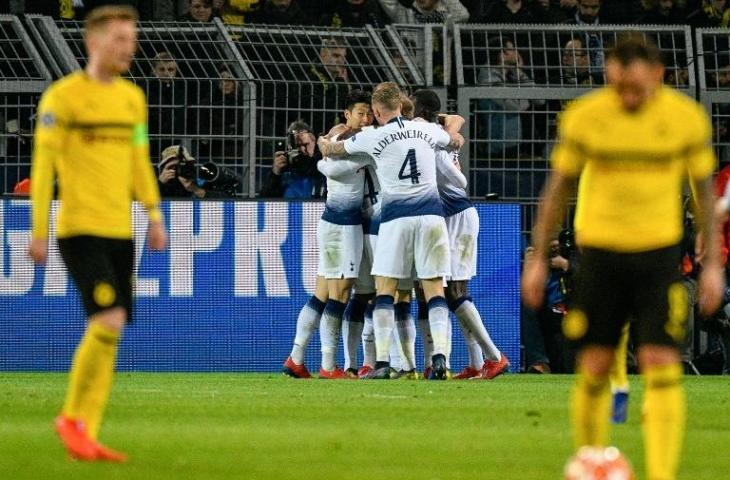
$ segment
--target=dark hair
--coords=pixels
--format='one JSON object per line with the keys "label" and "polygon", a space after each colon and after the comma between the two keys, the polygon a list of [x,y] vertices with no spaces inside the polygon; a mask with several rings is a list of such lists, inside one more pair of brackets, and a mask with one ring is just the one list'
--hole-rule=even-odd
{"label": "dark hair", "polygon": [[506,47],[506,45],[509,41],[514,47],[515,41],[511,38],[504,35],[497,35],[499,36],[494,36],[488,39],[487,46],[488,51],[487,52],[490,65],[501,65],[500,56]]}
{"label": "dark hair", "polygon": [[609,51],[607,58],[617,61],[623,66],[627,66],[637,61],[643,61],[653,65],[664,65],[661,51],[652,40],[636,33],[631,33],[620,37],[614,48]]}
{"label": "dark hair", "polygon": [[369,105],[371,104],[371,94],[367,92],[360,89],[353,89],[348,92],[345,96],[344,101],[344,105],[346,110],[350,111],[354,108],[357,103],[363,103]]}
{"label": "dark hair", "polygon": [[434,122],[441,109],[441,103],[439,97],[433,90],[425,89],[419,89],[410,96],[414,104],[414,117],[419,117],[429,122]]}

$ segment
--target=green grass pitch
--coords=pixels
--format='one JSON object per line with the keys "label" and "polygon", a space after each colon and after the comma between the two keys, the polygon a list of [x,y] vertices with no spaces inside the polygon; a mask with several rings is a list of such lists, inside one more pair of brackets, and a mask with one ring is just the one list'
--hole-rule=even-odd
{"label": "green grass pitch", "polygon": [[[65,391],[66,375],[5,373],[0,375],[0,479],[147,479],[408,480],[465,479],[524,480],[561,479],[563,463],[572,452],[566,403],[573,377],[508,375],[490,382],[362,381],[293,380],[277,375],[247,374],[168,374],[118,373],[100,440],[129,454],[132,460],[125,465],[85,464],[69,461],[50,427]],[[727,453],[730,425],[730,383],[727,377],[694,377],[685,379],[689,402],[689,419],[680,479],[727,479],[730,463]],[[641,382],[633,377],[629,423],[613,428],[613,442],[632,460],[639,479],[643,479],[640,421]]]}

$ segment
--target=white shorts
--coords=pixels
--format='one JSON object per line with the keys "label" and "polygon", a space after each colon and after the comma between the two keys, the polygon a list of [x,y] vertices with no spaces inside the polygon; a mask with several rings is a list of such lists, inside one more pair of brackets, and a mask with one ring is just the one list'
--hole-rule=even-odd
{"label": "white shorts", "polygon": [[359,272],[363,249],[363,233],[361,225],[338,225],[320,219],[317,232],[317,240],[319,251],[318,269],[317,274],[327,279],[334,279],[357,278]]}
{"label": "white shorts", "polygon": [[372,273],[373,275],[400,279],[411,278],[414,265],[418,279],[429,279],[450,276],[450,253],[446,225],[443,217],[435,215],[423,215],[425,216],[401,217],[381,224]]}
{"label": "white shorts", "polygon": [[469,280],[476,276],[477,256],[477,244],[479,229],[479,218],[476,209],[472,207],[446,218],[446,222],[449,238],[451,261],[451,275],[450,280],[459,281]]}
{"label": "white shorts", "polygon": [[365,234],[363,237],[363,252],[358,277],[354,285],[354,292],[357,294],[372,294],[376,292],[374,278],[372,274],[371,274],[375,250],[377,242],[378,236],[376,235]]}

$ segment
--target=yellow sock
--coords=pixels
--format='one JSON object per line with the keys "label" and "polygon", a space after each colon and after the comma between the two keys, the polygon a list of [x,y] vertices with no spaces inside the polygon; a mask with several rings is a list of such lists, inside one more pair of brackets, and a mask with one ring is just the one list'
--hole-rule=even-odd
{"label": "yellow sock", "polygon": [[572,415],[574,439],[576,448],[587,445],[604,446],[608,443],[611,396],[608,377],[601,377],[582,371],[578,374],[572,394]]}
{"label": "yellow sock", "polygon": [[618,391],[628,392],[629,388],[629,384],[627,370],[627,361],[626,363],[629,335],[629,328],[630,324],[626,323],[623,327],[619,343],[616,349],[614,363],[611,369],[609,378],[610,378],[611,391],[615,392]]}
{"label": "yellow sock", "polygon": [[680,364],[667,365],[648,367],[644,373],[646,388],[643,406],[643,427],[647,480],[675,480],[683,441],[686,419],[686,400],[683,388],[681,384],[682,368]]}
{"label": "yellow sock", "polygon": [[83,420],[92,439],[96,439],[105,407],[111,390],[112,380],[115,363],[119,333],[95,321],[90,323],[82,340],[77,348],[70,373],[69,385],[63,409],[63,414],[68,417]]}

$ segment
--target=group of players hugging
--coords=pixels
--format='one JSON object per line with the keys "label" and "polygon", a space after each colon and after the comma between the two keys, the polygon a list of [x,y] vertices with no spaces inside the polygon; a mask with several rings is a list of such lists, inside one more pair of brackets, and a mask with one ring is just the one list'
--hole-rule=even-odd
{"label": "group of players hugging", "polygon": [[[449,359],[452,330],[448,311],[455,313],[468,346],[469,365],[453,378],[491,379],[508,370],[510,362],[493,343],[467,290],[468,281],[476,275],[478,215],[466,192],[467,181],[460,169],[458,153],[465,140],[459,132],[465,120],[457,115],[442,115],[439,97],[432,90],[419,90],[407,97],[394,82],[382,82],[371,93],[355,89],[347,95],[344,114],[346,121],[317,140],[323,157],[317,169],[327,178],[327,201],[317,229],[319,257],[315,292],[299,313],[292,352],[283,365],[283,373],[296,378],[311,378],[304,362],[305,352],[315,330],[319,327],[322,357],[319,377],[327,379],[366,378],[373,379],[420,378],[415,359],[416,325],[410,308],[414,288],[418,301],[418,319],[423,339],[425,363],[423,377],[435,380],[451,378]],[[341,335],[344,343],[344,369],[336,365],[336,353]],[[357,349],[362,340],[364,359],[358,370]]]}

